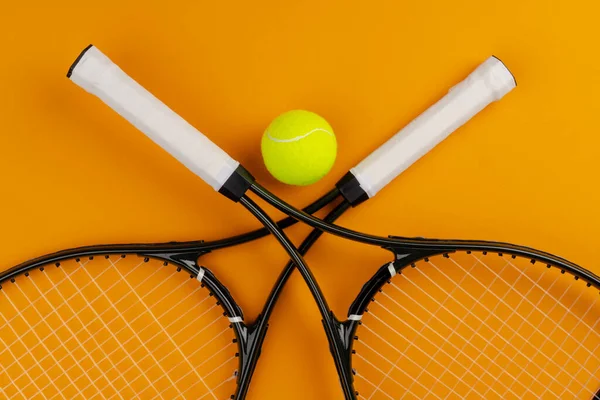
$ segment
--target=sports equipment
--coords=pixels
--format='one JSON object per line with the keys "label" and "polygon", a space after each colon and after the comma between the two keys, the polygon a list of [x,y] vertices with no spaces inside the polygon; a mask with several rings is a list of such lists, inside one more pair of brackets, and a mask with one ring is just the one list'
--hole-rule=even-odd
{"label": "sports equipment", "polygon": [[[262,345],[269,317],[280,291],[295,266],[300,272],[317,302],[345,398],[518,398],[597,398],[600,337],[597,332],[599,278],[585,269],[548,253],[504,243],[373,236],[330,224],[345,210],[370,198],[398,174],[489,103],[500,98],[515,86],[512,76],[500,61],[491,57],[447,95],[342,178],[336,189],[306,208],[309,213],[339,197],[343,199],[323,221],[289,205],[260,186],[240,165],[131,79],[99,51],[90,46],[69,70],[71,79],[106,102],[225,196],[245,206],[281,243],[292,258],[271,293],[263,311],[254,324],[245,324],[241,309],[210,270],[197,264],[203,254],[265,234],[260,231],[225,240],[208,242],[99,246],[70,250],[35,259],[2,274],[0,337],[4,346],[0,373],[9,383],[1,389],[12,397],[30,397],[41,392],[47,396],[80,397],[205,398],[244,398]],[[324,231],[387,250],[391,258],[368,280],[351,306],[346,321],[336,319],[301,255]],[[297,250],[288,239],[279,226],[247,196],[248,190],[292,217],[317,228]],[[79,360],[70,368],[60,369],[64,360]]]}
{"label": "sports equipment", "polygon": [[287,184],[303,186],[317,182],[329,172],[335,161],[337,149],[337,143],[333,130],[326,120],[314,113],[302,110],[294,110],[282,114],[273,120],[264,132],[261,143],[261,147],[264,163],[271,174],[280,181]]}

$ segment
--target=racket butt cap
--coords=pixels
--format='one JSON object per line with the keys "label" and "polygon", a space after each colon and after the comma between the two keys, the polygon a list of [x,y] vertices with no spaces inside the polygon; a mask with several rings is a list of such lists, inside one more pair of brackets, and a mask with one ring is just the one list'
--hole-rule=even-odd
{"label": "racket butt cap", "polygon": [[500,63],[506,70],[510,75],[514,83],[515,88],[517,86],[518,86],[516,78],[514,75],[508,68],[500,58],[494,55],[491,56],[491,57]]}
{"label": "racket butt cap", "polygon": [[515,77],[505,64],[497,57],[492,55],[475,70],[472,74],[475,77],[483,80],[493,96],[493,100],[495,101],[499,100],[517,86],[517,83]]}
{"label": "racket butt cap", "polygon": [[72,75],[74,70],[78,64],[88,51],[89,50],[93,47],[94,47],[93,44],[90,44],[82,51],[69,68],[68,72],[67,73],[67,78],[71,78]]}

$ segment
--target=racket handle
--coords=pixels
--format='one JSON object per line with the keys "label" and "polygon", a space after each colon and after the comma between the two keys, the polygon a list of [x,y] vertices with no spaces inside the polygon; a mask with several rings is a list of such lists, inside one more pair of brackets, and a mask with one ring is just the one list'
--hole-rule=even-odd
{"label": "racket handle", "polygon": [[[346,191],[348,200],[355,204],[373,196],[392,180],[489,104],[500,99],[517,85],[512,74],[500,60],[492,56],[479,66],[464,80],[452,88],[448,94],[410,123],[350,171],[338,184],[342,192]],[[356,187],[356,181],[361,187]]]}
{"label": "racket handle", "polygon": [[98,97],[109,106],[216,190],[220,191],[223,186],[238,168],[239,164],[220,148],[125,73],[114,63],[94,46],[88,46],[69,69],[68,77],[79,86]]}

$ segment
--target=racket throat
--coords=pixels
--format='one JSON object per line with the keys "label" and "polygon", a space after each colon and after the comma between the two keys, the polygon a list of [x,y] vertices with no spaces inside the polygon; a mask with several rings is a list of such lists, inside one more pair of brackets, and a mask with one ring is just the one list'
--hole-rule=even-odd
{"label": "racket throat", "polygon": [[336,318],[332,311],[327,321],[323,320],[324,329],[328,338],[329,346],[330,351],[334,360],[344,395],[346,400],[353,400],[357,399],[353,384],[354,379],[351,364],[352,345],[354,338],[354,334],[358,321],[352,320],[341,322]]}
{"label": "racket throat", "polygon": [[239,322],[236,331],[237,336],[239,353],[239,369],[237,372],[237,381],[238,383],[234,399],[238,400],[246,398],[252,377],[261,354],[261,351],[268,327],[268,321],[260,314],[257,319],[253,324],[248,326]]}

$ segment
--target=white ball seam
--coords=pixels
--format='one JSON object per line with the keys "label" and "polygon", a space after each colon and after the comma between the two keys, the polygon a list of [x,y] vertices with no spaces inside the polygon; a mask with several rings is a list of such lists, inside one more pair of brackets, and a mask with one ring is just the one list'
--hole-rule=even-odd
{"label": "white ball seam", "polygon": [[268,130],[265,133],[268,138],[274,142],[279,143],[286,143],[295,142],[305,138],[314,133],[320,131],[324,132],[334,137],[333,133],[325,129],[321,128],[315,128],[305,134],[288,139],[281,139],[273,137]]}

